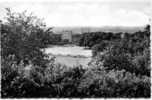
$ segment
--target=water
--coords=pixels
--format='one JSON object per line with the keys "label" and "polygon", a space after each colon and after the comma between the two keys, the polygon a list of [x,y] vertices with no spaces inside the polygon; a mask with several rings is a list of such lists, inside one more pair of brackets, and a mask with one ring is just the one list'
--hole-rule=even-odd
{"label": "water", "polygon": [[87,58],[81,57],[76,57],[68,56],[56,55],[56,63],[60,63],[64,65],[71,66],[71,67],[79,65],[83,65],[83,67],[87,67],[88,65],[88,63],[91,59],[91,57],[85,57]]}
{"label": "water", "polygon": [[51,56],[54,55],[56,57],[55,62],[58,63],[63,64],[69,66],[75,66],[80,65],[87,66],[88,63],[91,59],[92,53],[92,51],[88,49],[83,48],[85,47],[73,46],[52,46],[50,47],[45,49],[45,53]]}
{"label": "water", "polygon": [[87,57],[91,57],[92,55],[92,51],[88,49],[83,48],[85,47],[73,46],[53,46],[49,48],[47,48],[45,49],[45,53],[49,54],[60,55],[65,55],[78,56],[79,55]]}

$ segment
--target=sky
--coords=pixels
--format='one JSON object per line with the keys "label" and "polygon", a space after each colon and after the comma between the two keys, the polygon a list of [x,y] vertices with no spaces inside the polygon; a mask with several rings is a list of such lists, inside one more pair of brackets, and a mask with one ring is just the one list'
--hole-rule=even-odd
{"label": "sky", "polygon": [[148,24],[150,19],[150,11],[152,11],[151,6],[150,7],[151,3],[150,0],[1,0],[0,3],[0,19],[3,19],[5,15],[6,17],[6,12],[5,8],[10,8],[14,11],[17,12],[21,12],[25,10],[30,13],[31,11],[32,13],[40,18],[43,18],[46,25],[51,27],[53,26],[57,27],[71,26],[69,27],[78,26],[99,26],[97,27],[104,26],[142,26]]}

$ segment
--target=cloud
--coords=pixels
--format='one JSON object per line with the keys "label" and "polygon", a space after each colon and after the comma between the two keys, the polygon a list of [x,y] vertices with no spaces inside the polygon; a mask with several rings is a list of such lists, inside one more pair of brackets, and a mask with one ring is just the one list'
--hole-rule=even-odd
{"label": "cloud", "polygon": [[50,12],[50,14],[46,20],[47,20],[48,24],[58,26],[94,26],[112,25],[119,26],[138,26],[143,25],[148,23],[148,16],[146,15],[142,12],[134,10],[129,10],[123,9],[115,10],[115,11],[110,8],[111,7],[107,5],[101,6],[97,4],[95,6],[95,4],[93,5],[80,5],[82,6],[76,5],[77,6],[71,5],[65,5],[60,7],[57,11],[52,14]]}
{"label": "cloud", "polygon": [[[143,11],[146,9],[148,9],[146,5],[148,4],[145,4],[141,5],[141,3],[132,3],[138,8],[143,7],[143,10],[139,10],[134,7],[129,8],[131,3],[124,3],[122,4],[126,6],[119,6],[119,3],[117,3],[120,0],[113,0],[115,1],[109,0],[109,3],[80,3],[82,2],[76,3],[71,3],[73,2],[68,3],[64,2],[60,3],[53,2],[55,3],[49,2],[44,2],[40,3],[34,2],[30,2],[24,3],[20,2],[12,3],[5,3],[2,7],[1,5],[0,10],[5,7],[9,7],[13,8],[14,11],[21,12],[25,10],[29,11],[27,12],[32,12],[36,15],[41,18],[44,18],[44,20],[48,26],[104,26],[108,25],[117,26],[137,26],[144,25],[148,23],[148,16]],[[3,15],[4,13],[4,11],[3,10],[0,14]],[[143,0],[138,0],[141,2],[143,2]],[[133,2],[137,2],[136,0]],[[118,1],[117,2],[113,2],[116,1]],[[127,2],[126,0],[124,1]]]}

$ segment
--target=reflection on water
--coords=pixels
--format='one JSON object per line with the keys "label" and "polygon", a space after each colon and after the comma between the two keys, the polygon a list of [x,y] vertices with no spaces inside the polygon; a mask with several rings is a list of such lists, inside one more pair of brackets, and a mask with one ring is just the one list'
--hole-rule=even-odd
{"label": "reflection on water", "polygon": [[55,58],[56,56],[56,61],[55,59],[56,63],[59,63],[69,66],[84,65],[82,66],[87,67],[88,64],[91,59],[91,57],[76,57],[68,56],[56,55]]}
{"label": "reflection on water", "polygon": [[80,55],[88,57],[91,57],[92,55],[92,51],[88,49],[84,49],[84,47],[74,46],[52,46],[54,47],[46,48],[45,51],[48,55],[50,53],[56,55],[60,55],[58,54],[63,55],[68,55],[75,56]]}
{"label": "reflection on water", "polygon": [[58,63],[63,64],[69,66],[73,66],[80,65],[80,64],[84,66],[87,66],[89,61],[91,60],[92,52],[91,50],[85,49],[83,48],[85,47],[73,46],[64,46],[66,47],[62,46],[52,46],[54,47],[47,48],[45,49],[45,53],[51,56],[54,55],[56,57],[55,62]]}

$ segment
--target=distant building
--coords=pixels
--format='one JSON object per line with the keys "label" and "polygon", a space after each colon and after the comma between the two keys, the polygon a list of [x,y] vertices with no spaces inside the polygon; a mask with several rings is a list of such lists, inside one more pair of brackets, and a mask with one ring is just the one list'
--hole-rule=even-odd
{"label": "distant building", "polygon": [[122,33],[121,36],[122,39],[125,38],[125,33]]}
{"label": "distant building", "polygon": [[61,35],[62,40],[65,40],[69,42],[72,42],[72,31],[63,31],[62,33],[62,37]]}

